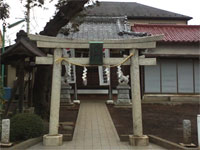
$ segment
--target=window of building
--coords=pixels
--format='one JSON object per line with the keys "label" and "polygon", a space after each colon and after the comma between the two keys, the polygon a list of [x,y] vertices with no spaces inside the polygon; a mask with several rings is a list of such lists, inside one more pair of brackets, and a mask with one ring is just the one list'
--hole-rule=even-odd
{"label": "window of building", "polygon": [[199,73],[200,75],[199,61],[194,59],[159,59],[158,62],[156,66],[145,66],[144,69],[145,86],[144,87],[145,93],[160,93],[167,94],[178,93],[183,94],[181,93],[186,93],[190,94],[195,93],[197,94],[200,93],[200,86]]}

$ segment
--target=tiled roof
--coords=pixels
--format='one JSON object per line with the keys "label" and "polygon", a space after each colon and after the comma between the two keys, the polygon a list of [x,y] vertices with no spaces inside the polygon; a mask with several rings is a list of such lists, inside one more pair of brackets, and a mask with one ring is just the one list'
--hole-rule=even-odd
{"label": "tiled roof", "polygon": [[136,25],[132,26],[132,31],[139,32],[146,32],[153,35],[158,34],[164,34],[163,42],[200,42],[200,25],[158,25],[140,24],[134,24]]}
{"label": "tiled roof", "polygon": [[101,4],[98,6],[90,7],[86,9],[86,15],[91,16],[126,16],[130,19],[172,19],[185,20],[189,20],[193,18],[188,16],[187,16],[171,12],[156,8],[133,2],[98,2]]}
{"label": "tiled roof", "polygon": [[1,57],[1,61],[6,64],[7,63],[21,59],[27,57],[32,57],[39,56],[43,57],[47,55],[46,54],[38,48],[34,42],[29,40],[27,37],[27,34],[23,31],[22,30],[18,32],[17,35],[16,43],[15,44],[10,46],[6,48],[5,52],[0,56]]}
{"label": "tiled roof", "polygon": [[[69,24],[61,29],[62,33],[61,31],[58,35],[58,37],[63,37],[69,39],[77,39],[96,40],[115,39],[127,39],[135,37],[147,36],[147,34],[145,33],[138,33],[132,32],[128,22],[126,22],[126,18],[122,17],[86,17],[84,22],[79,26],[79,31],[75,32],[67,32],[70,34],[65,34],[64,36],[65,31],[67,31],[71,28],[71,24]],[[64,29],[64,33],[63,31]]]}

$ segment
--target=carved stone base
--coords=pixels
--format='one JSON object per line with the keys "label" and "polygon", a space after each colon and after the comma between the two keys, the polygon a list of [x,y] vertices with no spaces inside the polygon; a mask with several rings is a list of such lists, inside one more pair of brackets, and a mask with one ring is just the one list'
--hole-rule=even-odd
{"label": "carved stone base", "polygon": [[141,136],[139,136],[129,135],[129,141],[130,145],[135,146],[148,146],[149,144],[149,137],[145,135]]}
{"label": "carved stone base", "polygon": [[117,100],[115,103],[115,105],[123,105],[121,106],[126,105],[131,105],[131,102],[129,94],[130,86],[126,84],[121,84],[117,86],[118,93]]}
{"label": "carved stone base", "polygon": [[126,106],[127,106],[131,105],[131,100],[129,99],[117,99],[117,102],[116,100],[115,105]]}
{"label": "carved stone base", "polygon": [[62,134],[52,135],[46,134],[48,135],[44,135],[43,138],[43,145],[46,146],[61,146],[63,143],[63,135]]}
{"label": "carved stone base", "polygon": [[70,92],[71,88],[72,87],[68,84],[62,84],[61,87],[61,92],[60,99],[61,103],[67,103],[71,104],[72,103],[71,98]]}
{"label": "carved stone base", "polygon": [[9,147],[13,145],[13,143],[0,143],[0,146],[3,147]]}

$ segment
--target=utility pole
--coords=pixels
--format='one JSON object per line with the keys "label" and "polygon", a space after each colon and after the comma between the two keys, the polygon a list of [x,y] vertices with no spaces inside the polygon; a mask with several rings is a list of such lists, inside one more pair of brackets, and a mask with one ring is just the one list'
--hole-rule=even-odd
{"label": "utility pole", "polygon": [[[3,28],[2,42],[2,49],[1,54],[3,54],[5,50],[5,39],[6,25],[4,21],[2,28]],[[1,68],[1,76],[2,84],[4,87],[4,66],[2,63]]]}
{"label": "utility pole", "polygon": [[26,15],[27,19],[27,34],[31,33],[30,32],[30,6],[31,0],[27,0],[27,17]]}

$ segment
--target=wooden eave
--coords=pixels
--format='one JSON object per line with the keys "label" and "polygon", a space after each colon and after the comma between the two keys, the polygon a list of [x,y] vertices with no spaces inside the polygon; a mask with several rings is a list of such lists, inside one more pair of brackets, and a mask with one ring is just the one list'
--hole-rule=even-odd
{"label": "wooden eave", "polygon": [[14,45],[10,47],[2,54],[1,59],[2,57],[2,62],[7,64],[8,63],[12,61],[12,62],[14,61],[28,57],[43,56],[43,57],[47,55],[44,53],[39,49],[32,43],[30,42],[32,41],[27,41],[26,39],[22,38],[18,40]]}

